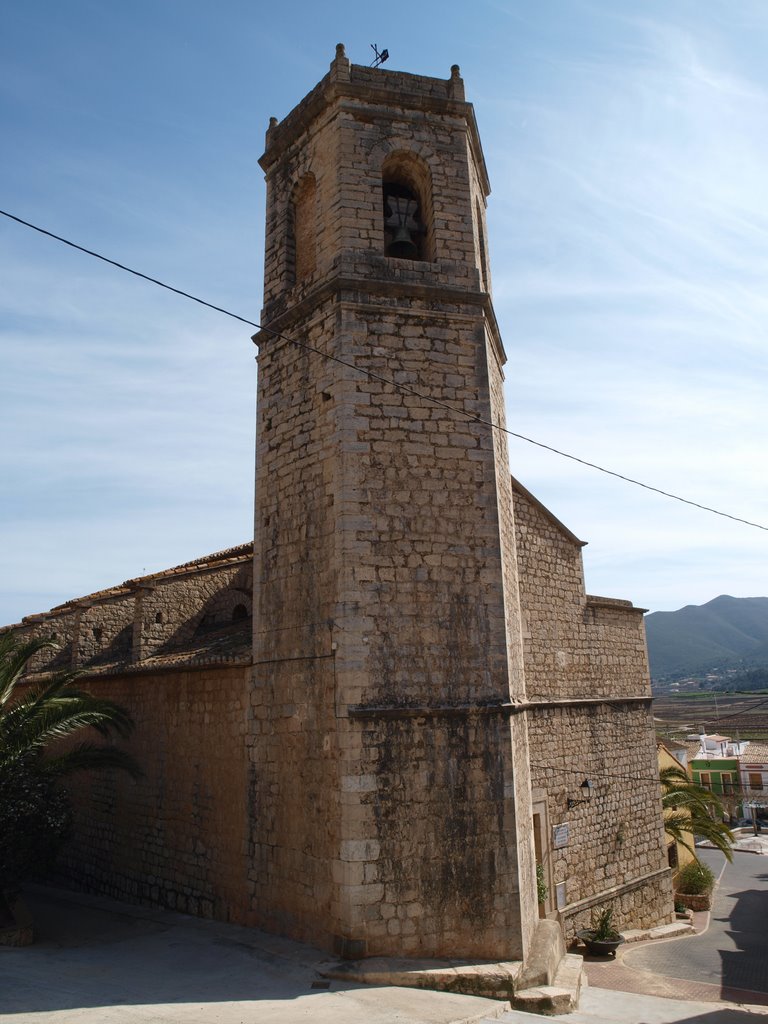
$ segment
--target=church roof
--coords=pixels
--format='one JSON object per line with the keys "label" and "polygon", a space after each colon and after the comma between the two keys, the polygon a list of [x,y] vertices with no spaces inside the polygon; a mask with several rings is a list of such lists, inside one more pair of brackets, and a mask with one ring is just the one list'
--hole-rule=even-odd
{"label": "church roof", "polygon": [[[127,593],[138,586],[152,581],[210,568],[219,568],[228,563],[232,563],[246,560],[252,556],[253,541],[200,557],[173,567],[142,576],[133,578],[111,587],[69,600],[50,609],[55,613],[71,609],[73,606],[92,603],[98,600]],[[24,623],[31,622],[48,613],[42,613],[23,618]]]}

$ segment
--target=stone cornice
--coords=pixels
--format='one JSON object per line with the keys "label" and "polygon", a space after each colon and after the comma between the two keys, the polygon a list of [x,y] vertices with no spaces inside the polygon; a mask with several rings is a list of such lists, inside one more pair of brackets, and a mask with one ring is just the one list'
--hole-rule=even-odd
{"label": "stone cornice", "polygon": [[588,707],[606,705],[651,703],[652,698],[649,694],[617,697],[570,698],[551,700],[525,700],[505,702],[481,702],[454,704],[409,706],[381,705],[349,705],[348,710],[349,717],[364,719],[398,719],[428,717],[459,717],[473,715],[485,716],[500,714],[507,716],[544,708]]}
{"label": "stone cornice", "polygon": [[[259,348],[276,336],[284,336],[291,341],[289,333],[295,323],[307,318],[313,310],[329,300],[360,302],[362,294],[398,299],[413,298],[433,302],[437,301],[458,306],[471,306],[481,309],[485,317],[494,354],[501,367],[507,361],[490,295],[484,292],[439,284],[399,280],[389,280],[340,274],[335,274],[326,278],[297,302],[272,319],[252,336],[252,340]],[[425,315],[425,310],[418,310],[420,317]]]}
{"label": "stone cornice", "polygon": [[[281,122],[272,119],[266,135],[266,149],[258,162],[267,175],[284,152],[300,137],[323,111],[341,99],[351,99],[362,105],[379,106],[388,110],[412,108],[421,112],[458,117],[465,121],[472,154],[478,170],[485,195],[490,195],[490,185],[473,106],[462,98],[463,90],[454,88],[454,83],[461,80],[452,78],[445,80],[379,70],[372,76],[369,69],[351,65],[351,79],[345,81],[328,74],[318,84]],[[389,78],[397,75],[398,85],[390,87]],[[440,95],[435,90],[438,85],[444,85],[444,94]],[[412,89],[402,88],[402,82],[411,83]]]}

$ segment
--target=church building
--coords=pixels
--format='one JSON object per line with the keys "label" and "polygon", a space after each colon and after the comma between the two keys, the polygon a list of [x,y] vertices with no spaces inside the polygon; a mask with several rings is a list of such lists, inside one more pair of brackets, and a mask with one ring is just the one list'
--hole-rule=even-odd
{"label": "church building", "polygon": [[259,927],[313,944],[345,958],[424,957],[526,962],[541,934],[560,933],[566,942],[608,903],[620,928],[649,927],[674,920],[670,875],[666,859],[642,608],[585,593],[580,541],[509,473],[503,392],[505,353],[493,309],[486,223],[489,183],[476,123],[457,65],[446,80],[352,64],[340,44],[327,76],[281,121],[270,119],[262,162],[267,188],[264,306],[258,335],[255,537],[251,543],[70,602],[12,627],[23,634],[57,637],[59,649],[40,656],[35,670],[75,666],[84,672],[88,688],[126,704],[138,724],[130,746],[146,774],[139,783],[113,776],[79,782],[77,828],[62,868],[71,883],[97,892]]}

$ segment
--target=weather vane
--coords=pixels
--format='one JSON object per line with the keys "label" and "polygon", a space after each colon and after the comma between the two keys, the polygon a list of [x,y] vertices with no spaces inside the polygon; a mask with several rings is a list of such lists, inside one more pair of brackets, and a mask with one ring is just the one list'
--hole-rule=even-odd
{"label": "weather vane", "polygon": [[387,49],[379,51],[376,44],[370,44],[375,54],[375,58],[370,67],[378,67],[390,57]]}

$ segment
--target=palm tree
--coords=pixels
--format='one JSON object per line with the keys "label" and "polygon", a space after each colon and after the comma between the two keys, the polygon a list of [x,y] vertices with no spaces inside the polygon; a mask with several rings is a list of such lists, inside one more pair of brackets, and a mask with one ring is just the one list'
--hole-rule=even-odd
{"label": "palm tree", "polygon": [[75,685],[75,672],[54,673],[38,684],[18,687],[29,661],[38,651],[56,646],[48,640],[21,641],[8,632],[0,636],[0,889],[15,889],[22,880],[49,866],[69,831],[71,816],[70,801],[58,782],[76,771],[112,769],[125,770],[136,779],[142,774],[135,760],[127,753],[108,744],[88,741],[60,743],[85,729],[95,730],[105,741],[114,735],[126,740],[134,728],[128,712],[118,704],[83,691]]}
{"label": "palm tree", "polygon": [[731,831],[723,821],[724,808],[718,797],[708,789],[692,781],[682,768],[672,766],[661,769],[662,802],[665,812],[664,825],[667,834],[695,854],[693,836],[700,836],[709,841],[731,861],[732,857],[731,847],[734,841]]}

